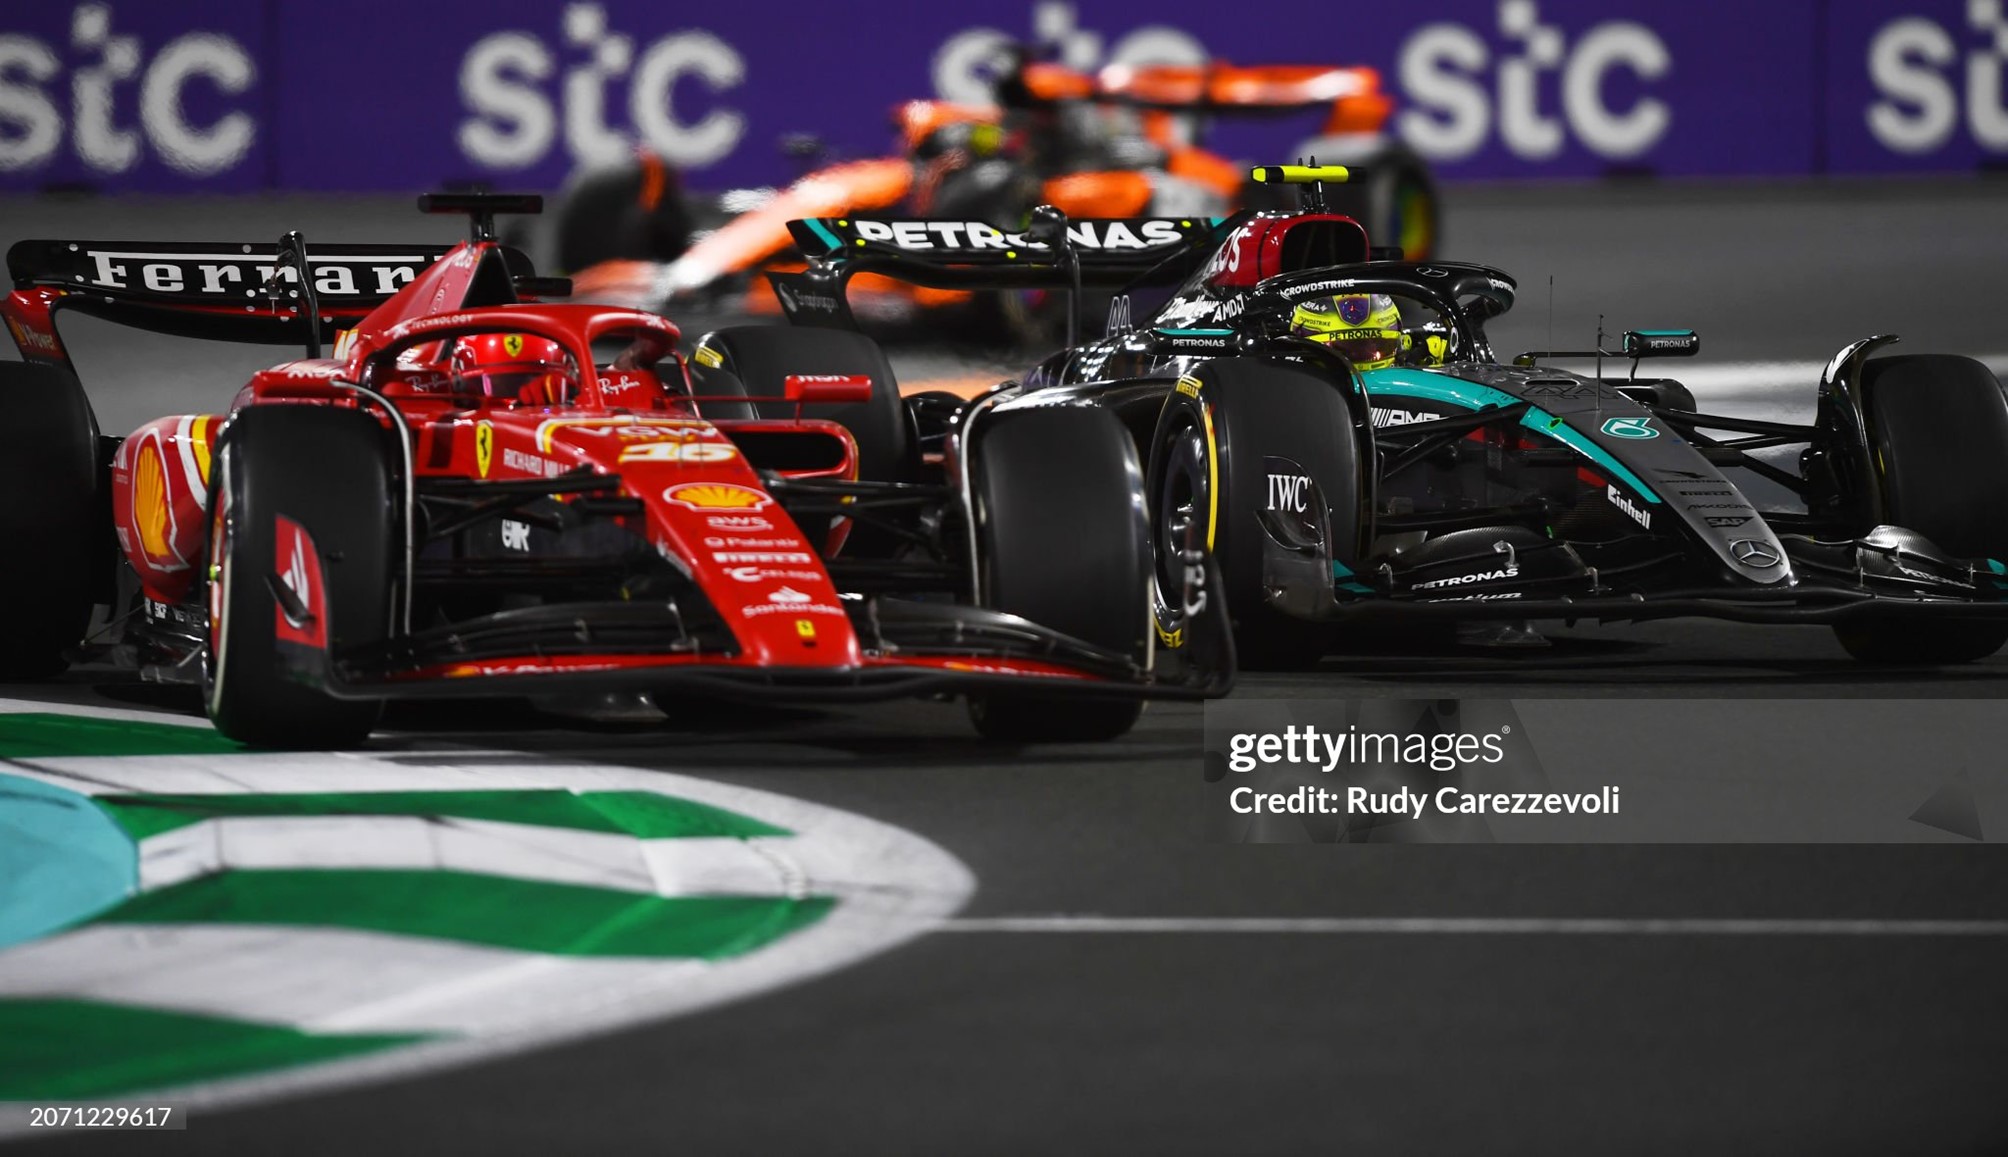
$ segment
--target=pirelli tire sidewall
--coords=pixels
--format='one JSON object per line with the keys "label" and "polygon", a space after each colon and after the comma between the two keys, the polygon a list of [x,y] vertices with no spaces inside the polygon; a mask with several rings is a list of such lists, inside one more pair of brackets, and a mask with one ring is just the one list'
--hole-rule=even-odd
{"label": "pirelli tire sidewall", "polygon": [[[1919,532],[1955,557],[2008,560],[2008,393],[1986,365],[1966,357],[1927,354],[1877,357],[1864,362],[1861,381],[1865,416],[1884,500],[1884,521]],[[1893,614],[1841,621],[1834,628],[1839,641],[1855,658],[1871,662],[1946,664],[1973,661],[1996,653],[2008,640],[2008,622],[1910,618]]]}
{"label": "pirelli tire sidewall", "polygon": [[[1150,549],[1146,519],[1137,496],[1142,473],[1131,437],[1114,413],[1095,407],[1050,406],[998,412],[980,419],[971,440],[970,479],[983,604],[1142,662],[1149,648]],[[1125,734],[1140,716],[1141,700],[1068,695],[1062,692],[989,692],[971,696],[968,709],[979,732],[988,739],[1009,743],[1102,741]]]}
{"label": "pirelli tire sidewall", "polygon": [[1314,661],[1329,646],[1330,633],[1314,624],[1285,616],[1267,606],[1263,586],[1264,530],[1259,521],[1270,500],[1270,465],[1275,459],[1294,464],[1316,487],[1328,510],[1327,538],[1337,562],[1355,562],[1360,468],[1351,407],[1340,385],[1296,364],[1274,359],[1243,357],[1207,362],[1179,381],[1167,397],[1151,442],[1146,491],[1158,555],[1160,640],[1168,607],[1177,608],[1180,591],[1167,587],[1178,571],[1164,556],[1177,545],[1167,539],[1166,495],[1183,492],[1176,471],[1198,470],[1190,489],[1205,492],[1197,511],[1201,542],[1209,541],[1226,589],[1217,593],[1225,597],[1241,665],[1250,669],[1288,668]]}
{"label": "pirelli tire sidewall", "polygon": [[366,738],[382,712],[379,702],[338,700],[294,678],[280,659],[275,628],[280,607],[271,587],[278,575],[279,517],[297,523],[313,541],[324,585],[324,600],[331,653],[382,642],[388,634],[396,535],[394,472],[388,435],[368,414],[316,405],[273,404],[249,407],[233,417],[219,439],[210,503],[210,647],[205,670],[205,706],[214,725],[227,737],[255,746],[277,748],[331,748],[353,746]]}

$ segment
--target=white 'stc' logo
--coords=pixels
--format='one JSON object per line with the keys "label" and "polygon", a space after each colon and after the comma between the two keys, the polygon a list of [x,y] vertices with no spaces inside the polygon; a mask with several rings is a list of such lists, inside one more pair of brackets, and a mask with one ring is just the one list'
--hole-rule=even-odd
{"label": "white 'stc' logo", "polygon": [[[1917,154],[1934,152],[1950,141],[1960,121],[1960,50],[1952,34],[1935,21],[1921,16],[1907,16],[1885,24],[1870,41],[1866,60],[1869,76],[1879,96],[1865,111],[1867,125],[1877,142],[1896,153]],[[2008,23],[2001,0],[1968,0],[1968,27],[1986,40],[1966,53],[1963,72],[1966,127],[1975,143],[1989,152],[2008,151],[2008,110],[2003,107],[2003,65],[2008,56]]]}
{"label": "white 'stc' logo", "polygon": [[641,141],[673,163],[694,167],[712,164],[730,153],[745,133],[746,117],[734,110],[716,107],[691,124],[679,119],[672,102],[675,85],[686,78],[717,93],[739,86],[745,79],[745,61],[733,47],[706,30],[681,31],[652,41],[636,55],[634,39],[608,30],[604,9],[597,3],[572,3],[564,9],[563,32],[566,45],[586,56],[563,71],[556,110],[546,84],[558,70],[557,56],[538,35],[522,31],[495,32],[477,41],[460,62],[459,85],[464,105],[473,114],[461,124],[457,140],[465,157],[491,168],[526,168],[543,161],[559,136],[559,113],[569,156],[579,164],[614,164],[632,155],[634,138],[607,125],[608,81],[627,76],[627,120]]}
{"label": "white 'stc' logo", "polygon": [[[1529,162],[1552,159],[1561,152],[1570,133],[1590,152],[1614,160],[1644,155],[1664,137],[1673,117],[1665,101],[1643,94],[1622,110],[1607,106],[1603,93],[1605,76],[1623,69],[1646,86],[1667,76],[1673,63],[1666,45],[1652,29],[1638,22],[1617,20],[1596,24],[1570,46],[1558,26],[1542,24],[1536,0],[1499,0],[1497,21],[1499,34],[1519,47],[1496,60],[1498,137],[1513,155]],[[1484,147],[1493,129],[1493,103],[1483,75],[1495,63],[1486,40],[1463,24],[1442,22],[1425,25],[1410,36],[1400,51],[1397,70],[1408,105],[1396,118],[1400,134],[1422,154],[1449,162],[1469,156]],[[1543,72],[1560,72],[1561,115],[1542,110],[1539,99],[1540,79]]]}
{"label": "white 'stc' logo", "polygon": [[[74,8],[69,48],[76,57],[95,61],[71,72],[67,102],[48,91],[63,69],[59,50],[26,35],[0,34],[0,172],[32,169],[52,161],[61,149],[67,129],[79,158],[96,174],[129,172],[140,160],[146,145],[171,168],[191,176],[207,176],[230,169],[246,157],[258,127],[250,112],[230,111],[205,124],[191,123],[183,103],[183,91],[192,85],[235,98],[247,93],[256,78],[255,65],[243,47],[229,37],[210,32],[189,32],[166,42],[147,60],[138,37],[113,32],[113,8],[98,2]],[[131,98],[137,94],[137,125],[131,121]],[[67,126],[61,106],[65,103],[73,114]]]}

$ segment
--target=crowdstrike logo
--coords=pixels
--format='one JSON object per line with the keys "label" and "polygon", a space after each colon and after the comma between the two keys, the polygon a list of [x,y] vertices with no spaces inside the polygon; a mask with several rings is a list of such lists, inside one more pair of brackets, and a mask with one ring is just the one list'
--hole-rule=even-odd
{"label": "crowdstrike logo", "polygon": [[[1396,70],[1407,102],[1396,123],[1403,138],[1431,160],[1456,161],[1478,153],[1492,137],[1496,120],[1498,139],[1516,158],[1542,162],[1558,156],[1571,136],[1590,152],[1612,161],[1639,157],[1663,140],[1673,120],[1668,103],[1650,93],[1653,84],[1669,75],[1674,61],[1663,39],[1646,24],[1618,19],[1596,24],[1570,43],[1560,26],[1542,22],[1537,0],[1499,0],[1495,30],[1510,47],[1497,55],[1479,31],[1458,22],[1433,22],[1413,32],[1401,47]],[[1553,110],[1542,107],[1541,90],[1545,73],[1560,76],[1560,105]],[[1608,91],[1639,91],[1625,107],[1611,107]],[[1627,79],[1609,83],[1619,73]]]}
{"label": "crowdstrike logo", "polygon": [[243,46],[226,34],[195,30],[169,40],[148,58],[138,37],[115,32],[112,5],[80,4],[73,11],[67,48],[70,58],[90,61],[70,71],[67,96],[58,87],[64,68],[63,48],[23,34],[0,35],[0,172],[36,169],[56,159],[68,138],[77,156],[92,173],[115,176],[133,170],[149,150],[173,170],[202,178],[229,170],[244,160],[257,136],[258,124],[250,112],[234,108],[203,123],[190,119],[183,92],[196,87],[229,98],[245,97],[258,77],[255,64]]}
{"label": "crowdstrike logo", "polygon": [[2001,0],[1970,0],[1965,5],[1968,31],[1982,43],[1967,45],[1962,66],[1961,44],[1945,26],[1923,15],[1904,16],[1881,26],[1869,43],[1866,62],[1869,77],[1878,97],[1865,110],[1866,123],[1876,141],[1887,149],[1904,154],[1933,153],[1947,144],[1960,126],[1963,86],[1965,127],[1974,142],[1989,152],[2008,152],[2008,107],[2004,107],[2003,73],[2008,54],[2008,18]]}

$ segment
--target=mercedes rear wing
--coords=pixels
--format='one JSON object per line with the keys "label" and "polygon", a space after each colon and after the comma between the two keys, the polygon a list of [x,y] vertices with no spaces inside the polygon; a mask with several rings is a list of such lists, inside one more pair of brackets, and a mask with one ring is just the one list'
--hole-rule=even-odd
{"label": "mercedes rear wing", "polygon": [[872,273],[926,288],[972,290],[1040,289],[1075,293],[1085,287],[1110,288],[1179,280],[1191,272],[1192,261],[1212,252],[1241,217],[1068,218],[1056,209],[1042,205],[1024,230],[1011,231],[984,222],[955,219],[808,218],[790,221],[789,230],[808,263],[801,273],[767,273],[786,316],[795,324],[855,329],[845,296],[845,285],[858,273]]}

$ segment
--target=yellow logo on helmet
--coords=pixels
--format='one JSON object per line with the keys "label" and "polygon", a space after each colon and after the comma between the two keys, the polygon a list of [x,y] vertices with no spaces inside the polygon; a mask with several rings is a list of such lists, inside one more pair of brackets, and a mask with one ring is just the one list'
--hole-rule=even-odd
{"label": "yellow logo on helmet", "polygon": [[1358,370],[1372,370],[1392,365],[1398,354],[1411,347],[1412,339],[1401,328],[1401,314],[1393,299],[1384,294],[1352,294],[1306,300],[1297,306],[1291,317],[1292,333],[1329,346],[1346,356]]}
{"label": "yellow logo on helmet", "polygon": [[521,355],[524,343],[523,334],[511,333],[504,336],[502,340],[503,349],[508,356],[513,358]]}

